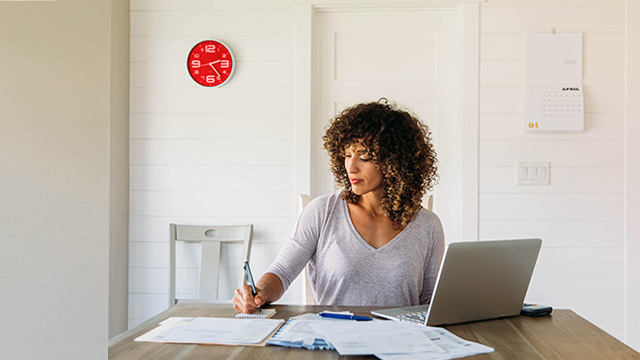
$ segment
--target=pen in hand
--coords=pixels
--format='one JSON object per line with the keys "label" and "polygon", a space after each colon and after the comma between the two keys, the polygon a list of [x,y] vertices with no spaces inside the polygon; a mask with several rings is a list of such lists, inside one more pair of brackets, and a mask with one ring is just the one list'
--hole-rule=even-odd
{"label": "pen in hand", "polygon": [[[244,268],[245,279],[248,284],[251,288],[252,294],[255,297],[257,294],[257,292],[254,280],[249,266],[249,262],[245,260],[243,268]],[[262,307],[258,307],[258,311],[262,314],[261,308]]]}

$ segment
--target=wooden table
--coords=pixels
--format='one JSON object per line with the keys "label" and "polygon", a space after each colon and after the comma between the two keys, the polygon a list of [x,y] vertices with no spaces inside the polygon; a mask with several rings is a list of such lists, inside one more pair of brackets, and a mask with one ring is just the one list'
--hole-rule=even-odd
{"label": "wooden table", "polygon": [[[466,358],[469,359],[640,359],[640,354],[570,310],[554,310],[552,315],[538,318],[522,316],[445,327],[451,332],[465,339],[487,345],[494,348],[495,352]],[[228,359],[377,359],[373,356],[340,356],[336,351],[296,349],[274,346],[261,347],[164,344],[132,341],[137,337],[156,327],[160,321],[173,316],[194,317],[200,316],[215,317],[235,317],[235,312],[230,304],[197,303],[183,302],[171,308],[114,338],[109,343],[109,360],[165,359],[167,360]],[[283,305],[275,305],[277,312],[274,318],[288,319],[289,317],[309,312],[319,312],[323,310],[347,310],[340,307]],[[369,312],[374,307],[350,307],[347,309],[358,315],[370,316]]]}

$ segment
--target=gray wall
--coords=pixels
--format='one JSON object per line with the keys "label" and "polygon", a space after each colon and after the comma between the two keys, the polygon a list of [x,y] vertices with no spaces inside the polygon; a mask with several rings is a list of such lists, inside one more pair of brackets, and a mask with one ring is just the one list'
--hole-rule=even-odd
{"label": "gray wall", "polygon": [[128,255],[129,177],[129,32],[129,0],[112,0],[111,59],[111,99],[109,152],[110,156],[110,218],[109,319],[109,339],[127,329],[128,305]]}
{"label": "gray wall", "polygon": [[[0,234],[0,289],[2,296],[0,311],[0,347],[4,359],[106,359],[108,335],[110,158],[110,122],[112,103],[112,84],[119,84],[114,71],[123,71],[117,64],[112,67],[112,43],[116,48],[119,40],[112,38],[112,2],[104,0],[67,0],[52,2],[0,2]],[[120,101],[113,111],[125,115],[124,104]]]}

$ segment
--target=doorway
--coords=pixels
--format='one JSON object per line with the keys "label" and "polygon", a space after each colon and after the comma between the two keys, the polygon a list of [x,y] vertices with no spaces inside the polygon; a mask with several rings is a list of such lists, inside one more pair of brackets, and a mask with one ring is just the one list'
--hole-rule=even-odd
{"label": "doorway", "polygon": [[413,112],[430,127],[438,156],[440,181],[434,189],[434,210],[441,218],[448,241],[462,239],[463,167],[463,77],[463,17],[460,7],[451,6],[443,8],[428,7],[416,9],[399,8],[345,9],[317,9],[313,28],[312,65],[311,136],[311,197],[335,193],[334,181],[328,166],[328,156],[322,148],[322,135],[329,119],[344,108],[359,102],[376,101],[383,97]]}

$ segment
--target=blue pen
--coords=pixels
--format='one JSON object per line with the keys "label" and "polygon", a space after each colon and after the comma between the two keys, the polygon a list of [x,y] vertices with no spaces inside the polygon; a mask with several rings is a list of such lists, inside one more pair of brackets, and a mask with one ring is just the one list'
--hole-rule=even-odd
{"label": "blue pen", "polygon": [[[245,260],[243,268],[244,268],[245,278],[252,291],[252,295],[255,297],[257,295],[257,291],[256,289],[254,280],[249,266],[249,262]],[[258,307],[258,310],[261,314],[261,307]]]}
{"label": "blue pen", "polygon": [[324,313],[320,313],[319,315],[323,317],[336,318],[341,319],[356,320],[365,321],[369,321],[373,320],[372,318],[363,316],[350,315],[344,314]]}

